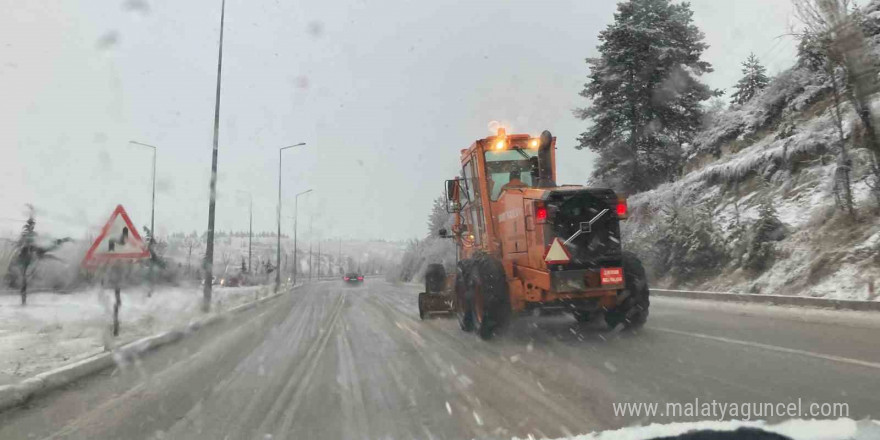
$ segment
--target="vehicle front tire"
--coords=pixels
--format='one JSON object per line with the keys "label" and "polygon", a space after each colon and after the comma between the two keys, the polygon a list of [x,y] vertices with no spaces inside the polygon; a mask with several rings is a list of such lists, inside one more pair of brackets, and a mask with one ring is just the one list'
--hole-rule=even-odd
{"label": "vehicle front tire", "polygon": [[419,316],[421,320],[425,320],[426,315],[423,303],[424,299],[424,295],[428,294],[425,292],[421,292],[418,296],[418,306]]}
{"label": "vehicle front tire", "polygon": [[446,270],[443,264],[435,263],[433,264],[429,264],[426,270],[424,278],[425,278],[425,292],[430,293],[436,293],[441,292],[445,289],[446,277]]}
{"label": "vehicle front tire", "polygon": [[457,267],[455,281],[455,294],[453,307],[454,313],[462,330],[466,332],[470,332],[474,330],[474,323],[467,286],[467,279],[469,272],[469,265],[467,261],[461,261]]}
{"label": "vehicle front tire", "polygon": [[473,318],[473,324],[480,337],[485,340],[489,339],[508,322],[511,312],[508,285],[504,269],[500,261],[488,256],[481,256],[475,260],[470,272],[468,288],[470,294]]}

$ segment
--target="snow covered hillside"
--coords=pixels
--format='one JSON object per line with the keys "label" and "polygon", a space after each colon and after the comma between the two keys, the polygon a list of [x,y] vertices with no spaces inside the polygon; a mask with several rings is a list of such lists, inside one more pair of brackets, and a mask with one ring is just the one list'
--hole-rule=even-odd
{"label": "snow covered hillside", "polygon": [[[870,152],[861,146],[865,133],[851,105],[846,100],[841,106],[844,134],[852,161],[851,177],[855,210],[855,220],[835,207],[834,178],[838,153],[833,101],[829,77],[799,64],[777,76],[763,92],[742,106],[735,106],[715,116],[689,147],[685,173],[679,180],[629,198],[631,217],[623,227],[627,248],[640,254],[653,273],[656,285],[728,291],[876,300],[880,277],[880,218],[876,199],[871,190]],[[863,9],[871,49],[877,54],[880,47],[880,1],[874,1]],[[880,96],[875,88],[871,100],[873,114],[880,114]],[[766,232],[768,238],[757,243],[754,236]]]}

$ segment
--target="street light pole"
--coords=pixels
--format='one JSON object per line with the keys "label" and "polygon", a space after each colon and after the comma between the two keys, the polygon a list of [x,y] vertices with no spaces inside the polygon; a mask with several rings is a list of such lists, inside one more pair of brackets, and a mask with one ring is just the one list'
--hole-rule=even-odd
{"label": "street light pole", "polygon": [[312,189],[310,189],[296,194],[295,199],[294,227],[294,280],[293,284],[296,285],[297,281],[298,266],[297,247],[297,237],[298,207],[298,198],[301,196],[312,192]]}
{"label": "street light pole", "polygon": [[284,147],[279,149],[279,154],[278,191],[277,214],[277,235],[276,266],[276,275],[274,291],[277,293],[280,287],[280,283],[281,263],[280,259],[281,253],[280,241],[281,227],[281,171],[282,173],[281,153],[285,150],[299,146],[305,145],[305,143],[301,143]]}
{"label": "street light pole", "polygon": [[213,272],[214,231],[215,221],[216,187],[219,132],[219,123],[220,101],[221,85],[223,34],[225,15],[225,0],[222,0],[221,7],[220,35],[218,57],[214,123],[213,134],[212,167],[210,181],[210,193],[208,219],[207,242],[205,258],[203,264],[205,275],[203,294],[202,310],[206,312],[210,311],[212,290]]}
{"label": "street light pole", "polygon": [[150,226],[151,234],[151,238],[154,234],[154,225],[155,203],[156,175],[156,163],[157,147],[147,144],[131,140],[129,143],[145,147],[151,148],[153,152],[152,163],[152,189],[151,212],[151,222]]}
{"label": "street light pole", "polygon": [[[156,178],[156,165],[157,147],[147,144],[131,140],[128,143],[141,146],[151,148],[153,152],[152,161],[152,189],[151,210],[150,239],[148,244],[151,259],[152,261],[153,256],[152,254],[155,241],[155,230],[154,226],[155,212],[155,200]],[[147,296],[150,297],[152,293],[153,277],[153,264],[151,260],[149,270],[149,276],[150,288]]]}
{"label": "street light pole", "polygon": [[252,272],[252,222],[253,218],[252,203],[252,195],[249,204],[249,233],[248,256],[248,272]]}

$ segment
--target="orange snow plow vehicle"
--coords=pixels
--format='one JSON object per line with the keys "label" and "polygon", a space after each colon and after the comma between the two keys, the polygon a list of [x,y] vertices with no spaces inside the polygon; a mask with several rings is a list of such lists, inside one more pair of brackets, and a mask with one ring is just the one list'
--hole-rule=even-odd
{"label": "orange snow plow vehicle", "polygon": [[[509,135],[499,128],[497,135],[478,140],[461,152],[461,177],[446,181],[447,211],[455,214],[451,231],[441,230],[440,235],[455,240],[458,262],[450,280],[453,311],[463,331],[475,331],[484,339],[490,338],[516,314],[538,310],[568,311],[580,322],[602,316],[611,328],[621,324],[626,328],[640,327],[648,318],[649,292],[645,271],[639,259],[621,249],[620,220],[627,216],[626,199],[609,189],[555,184],[555,138],[546,130],[538,138],[525,134]],[[438,273],[435,277],[442,280],[446,275]]]}

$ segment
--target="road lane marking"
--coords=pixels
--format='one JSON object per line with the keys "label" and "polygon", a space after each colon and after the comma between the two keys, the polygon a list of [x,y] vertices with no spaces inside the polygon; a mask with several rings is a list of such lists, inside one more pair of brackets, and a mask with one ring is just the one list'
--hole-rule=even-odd
{"label": "road lane marking", "polygon": [[833,355],[824,354],[815,352],[772,345],[755,342],[740,340],[717,336],[713,336],[699,333],[695,333],[665,328],[655,327],[651,327],[651,329],[663,332],[694,337],[704,339],[746,346],[784,353],[800,355],[820,359],[872,368],[876,369],[880,369],[880,363],[873,362]]}

